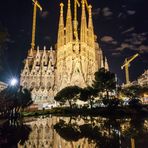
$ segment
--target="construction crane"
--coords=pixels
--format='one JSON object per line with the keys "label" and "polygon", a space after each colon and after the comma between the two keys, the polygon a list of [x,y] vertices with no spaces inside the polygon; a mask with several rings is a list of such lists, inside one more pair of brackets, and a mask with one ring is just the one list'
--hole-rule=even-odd
{"label": "construction crane", "polygon": [[130,64],[135,58],[139,56],[139,54],[137,54],[133,55],[133,56],[129,58],[125,58],[125,59],[124,63],[121,67],[122,70],[125,66],[125,71],[126,81],[126,85],[129,85],[130,84],[129,75],[129,68]]}
{"label": "construction crane", "polygon": [[85,4],[88,11],[89,13],[89,6],[87,0],[81,0],[84,1]]}
{"label": "construction crane", "polygon": [[32,40],[31,45],[32,51],[35,47],[35,40],[36,26],[36,19],[37,9],[38,7],[40,11],[42,11],[42,7],[41,6],[37,0],[32,0],[33,4],[34,4],[33,17],[32,31]]}
{"label": "construction crane", "polygon": [[74,28],[74,36],[77,42],[78,40],[78,32],[77,27],[78,27],[77,14],[77,7],[80,7],[80,4],[78,0],[74,0],[74,22],[73,20]]}

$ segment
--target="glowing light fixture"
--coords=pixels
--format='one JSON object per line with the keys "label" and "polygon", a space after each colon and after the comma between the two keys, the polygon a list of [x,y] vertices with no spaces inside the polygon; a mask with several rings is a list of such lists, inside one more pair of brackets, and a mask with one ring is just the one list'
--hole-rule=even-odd
{"label": "glowing light fixture", "polygon": [[12,78],[10,81],[10,85],[12,86],[16,86],[18,82],[19,81],[15,78]]}

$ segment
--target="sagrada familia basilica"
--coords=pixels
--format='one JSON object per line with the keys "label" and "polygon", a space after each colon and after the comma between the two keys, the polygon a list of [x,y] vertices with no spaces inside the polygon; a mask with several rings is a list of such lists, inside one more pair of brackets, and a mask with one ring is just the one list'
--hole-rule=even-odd
{"label": "sagrada familia basilica", "polygon": [[57,92],[64,88],[68,86],[76,85],[82,88],[92,84],[92,80],[94,79],[94,74],[99,68],[104,67],[108,70],[108,66],[106,58],[104,57],[101,49],[97,41],[97,37],[94,32],[93,22],[92,17],[92,6],[87,4],[85,0],[81,0],[81,17],[80,22],[78,22],[77,15],[77,5],[79,5],[78,1],[75,0],[74,5],[74,18],[72,18],[72,13],[71,2],[72,1],[68,0],[66,22],[63,14],[63,9],[64,5],[62,2],[60,5],[60,11],[59,24],[57,38],[57,42],[55,46],[47,50],[45,46],[42,50],[38,46],[36,50],[31,48],[28,52],[28,56],[25,60],[25,64],[23,69],[21,73],[20,84],[24,87],[30,89],[32,93],[32,97],[35,104],[41,104],[46,103],[53,104],[55,103],[54,98]]}

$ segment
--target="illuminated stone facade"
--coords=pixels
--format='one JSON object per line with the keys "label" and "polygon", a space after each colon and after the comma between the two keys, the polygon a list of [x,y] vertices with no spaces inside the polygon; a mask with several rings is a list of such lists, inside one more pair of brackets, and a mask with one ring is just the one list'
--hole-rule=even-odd
{"label": "illuminated stone facade", "polygon": [[6,89],[8,85],[5,83],[0,81],[0,92],[5,89]]}
{"label": "illuminated stone facade", "polygon": [[137,81],[139,85],[144,86],[148,86],[148,70],[144,70],[146,71],[139,77]]}
{"label": "illuminated stone facade", "polygon": [[[97,38],[95,34],[94,35],[94,30],[92,18],[92,8],[90,4],[86,9],[85,0],[82,0],[81,9],[81,21],[79,24],[75,17],[73,22],[71,11],[71,4],[70,0],[68,0],[68,4],[66,20],[66,25],[64,22],[63,9],[64,5],[62,2],[60,5],[60,13],[58,33],[57,39],[57,43],[53,49],[48,50],[44,47],[43,51],[38,48],[35,50],[30,49],[28,53],[28,57],[26,59],[25,65],[23,70],[21,74],[21,85],[27,88],[32,89],[32,95],[35,103],[45,103],[47,102],[51,104],[54,103],[53,96],[59,91],[63,88],[67,86],[76,85],[81,87],[85,87],[91,84],[94,78],[94,74],[99,68],[104,67],[108,70],[108,66],[106,58],[103,58],[102,50],[97,42]],[[88,11],[88,13],[85,12]]]}

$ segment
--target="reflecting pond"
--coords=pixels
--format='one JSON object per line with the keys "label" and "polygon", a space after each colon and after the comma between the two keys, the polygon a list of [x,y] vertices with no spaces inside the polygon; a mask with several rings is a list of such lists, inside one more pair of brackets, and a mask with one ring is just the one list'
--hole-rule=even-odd
{"label": "reflecting pond", "polygon": [[127,119],[104,118],[102,117],[80,117],[82,116],[74,117],[64,117],[50,116],[48,117],[30,118],[26,118],[23,120],[23,124],[18,123],[16,124],[10,124],[8,123],[0,127],[0,147],[9,148],[16,148],[14,147],[23,148],[129,148],[133,146],[133,148],[147,148],[148,146],[148,119],[139,118]]}

